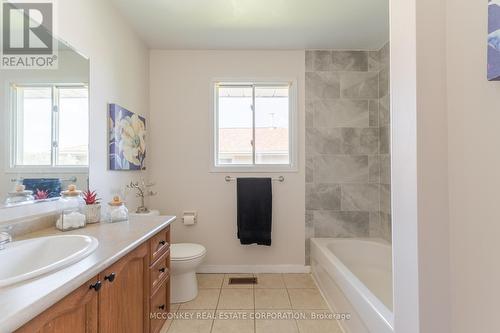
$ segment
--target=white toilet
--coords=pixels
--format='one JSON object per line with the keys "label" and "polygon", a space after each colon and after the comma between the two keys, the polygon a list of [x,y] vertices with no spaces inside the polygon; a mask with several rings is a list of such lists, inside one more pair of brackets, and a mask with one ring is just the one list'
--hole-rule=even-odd
{"label": "white toilet", "polygon": [[198,244],[188,243],[180,243],[176,244],[172,244],[170,249],[171,253],[171,269],[172,273],[171,278],[171,303],[180,303],[189,301],[195,298],[198,293],[198,288],[196,274],[196,269],[202,262],[206,254],[206,250],[204,246]]}

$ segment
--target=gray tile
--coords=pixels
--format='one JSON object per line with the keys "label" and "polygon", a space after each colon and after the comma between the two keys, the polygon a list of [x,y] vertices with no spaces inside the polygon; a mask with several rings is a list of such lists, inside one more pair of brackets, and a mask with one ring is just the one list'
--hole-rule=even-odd
{"label": "gray tile", "polygon": [[354,154],[363,155],[373,155],[378,153],[379,145],[379,128],[342,128],[342,144],[344,154],[356,155]]}
{"label": "gray tile", "polygon": [[387,214],[391,214],[391,185],[384,184],[380,184],[380,211]]}
{"label": "gray tile", "polygon": [[379,76],[379,97],[385,96],[388,95],[389,91],[389,69],[388,67],[381,69]]}
{"label": "gray tile", "polygon": [[390,122],[390,95],[385,95],[379,99],[379,118],[380,126],[389,126]]}
{"label": "gray tile", "polygon": [[390,132],[389,127],[385,126],[379,128],[379,140],[380,146],[379,150],[380,154],[390,154]]}
{"label": "gray tile", "polygon": [[314,104],[314,123],[315,127],[369,127],[369,119],[368,100],[361,100],[329,99],[327,100],[317,100]]}
{"label": "gray tile", "polygon": [[307,100],[305,103],[305,128],[310,128],[314,127],[314,106],[315,102],[310,100]]}
{"label": "gray tile", "polygon": [[305,223],[306,227],[313,227],[314,221],[314,212],[311,210],[306,210],[305,215]]}
{"label": "gray tile", "polygon": [[306,261],[306,265],[310,265],[310,238],[314,238],[314,215],[313,211],[306,210],[305,221],[305,239]]}
{"label": "gray tile", "polygon": [[306,184],[306,210],[318,210],[322,209],[329,210],[340,210],[341,202],[341,190],[339,185],[333,184]]}
{"label": "gray tile", "polygon": [[369,183],[377,184],[380,183],[380,167],[381,169],[380,162],[380,156],[378,155],[373,155],[368,157],[369,161]]}
{"label": "gray tile", "polygon": [[339,74],[332,72],[306,72],[306,99],[312,100],[317,99],[340,98],[340,81]]}
{"label": "gray tile", "polygon": [[368,71],[368,52],[364,51],[333,51],[332,54],[331,70],[336,71]]}
{"label": "gray tile", "polygon": [[382,238],[386,240],[391,243],[392,243],[392,219],[391,214],[381,213],[380,214],[381,226],[382,234]]}
{"label": "gray tile", "polygon": [[385,240],[391,243],[392,242],[391,235],[392,226],[391,219],[391,215],[386,213],[378,212],[370,213],[370,228],[369,226],[370,231],[369,233],[371,238],[380,238]]}
{"label": "gray tile", "polygon": [[378,86],[378,72],[343,72],[340,76],[341,95],[343,98],[366,99],[375,99],[379,97]]}
{"label": "gray tile", "polygon": [[383,154],[385,155],[380,155],[380,183],[383,184],[391,184],[391,159],[390,155],[387,155]]}
{"label": "gray tile", "polygon": [[368,71],[376,71],[380,70],[381,66],[380,51],[369,51],[368,54]]}
{"label": "gray tile", "polygon": [[379,184],[343,184],[341,187],[341,211],[367,211],[371,212],[375,211],[379,211]]}
{"label": "gray tile", "polygon": [[391,66],[390,65],[390,42],[387,42],[380,50],[380,58],[381,64],[387,67]]}
{"label": "gray tile", "polygon": [[324,211],[315,211],[314,214],[315,225],[314,223],[316,237],[369,237],[369,212],[346,212]]}
{"label": "gray tile", "polygon": [[369,178],[368,165],[368,156],[362,156],[336,155],[332,156],[325,155],[315,157],[315,169],[314,167],[315,180],[324,183],[367,183]]}
{"label": "gray tile", "polygon": [[369,236],[372,238],[380,238],[385,240],[390,243],[392,242],[391,235],[392,226],[391,219],[391,215],[386,213],[378,212],[370,212],[369,231]]}
{"label": "gray tile", "polygon": [[316,154],[342,154],[342,140],[341,129],[337,128],[324,128],[320,129],[310,128],[306,128],[306,148],[310,156],[314,156]]}
{"label": "gray tile", "polygon": [[369,126],[372,127],[378,127],[379,125],[379,100],[375,99],[369,101]]}
{"label": "gray tile", "polygon": [[369,237],[372,238],[383,238],[383,232],[381,223],[381,219],[380,212],[376,211],[378,212],[370,212],[369,215]]}
{"label": "gray tile", "polygon": [[329,71],[331,66],[332,58],[332,52],[327,50],[316,50],[314,51],[313,52],[313,67],[314,71]]}
{"label": "gray tile", "polygon": [[305,53],[305,68],[306,72],[310,72],[314,71],[314,64],[313,66],[314,58],[314,51],[308,50],[306,50]]}
{"label": "gray tile", "polygon": [[312,183],[314,180],[314,160],[312,157],[308,157],[306,158],[306,162],[305,179],[306,183]]}

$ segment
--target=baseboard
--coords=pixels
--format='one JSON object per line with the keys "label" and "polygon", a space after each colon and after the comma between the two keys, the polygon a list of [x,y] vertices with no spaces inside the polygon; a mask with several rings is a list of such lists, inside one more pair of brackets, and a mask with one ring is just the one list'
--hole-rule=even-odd
{"label": "baseboard", "polygon": [[311,271],[310,266],[300,265],[201,265],[196,272],[201,273],[310,273]]}

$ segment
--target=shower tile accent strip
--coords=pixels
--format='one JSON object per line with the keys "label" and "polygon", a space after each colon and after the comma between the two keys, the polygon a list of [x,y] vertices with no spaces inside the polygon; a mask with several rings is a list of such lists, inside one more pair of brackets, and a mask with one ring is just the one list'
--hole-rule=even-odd
{"label": "shower tile accent strip", "polygon": [[306,51],[306,215],[306,259],[309,264],[309,238],[314,237],[373,237],[391,240],[390,155],[389,55],[389,42],[377,51],[357,51],[311,50]]}

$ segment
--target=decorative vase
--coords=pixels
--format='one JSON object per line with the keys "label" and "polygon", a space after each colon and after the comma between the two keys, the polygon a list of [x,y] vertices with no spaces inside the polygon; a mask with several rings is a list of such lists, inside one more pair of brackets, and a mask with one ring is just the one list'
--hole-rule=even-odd
{"label": "decorative vase", "polygon": [[101,214],[101,205],[99,204],[95,204],[91,205],[87,205],[85,206],[85,210],[86,222],[90,224],[100,222]]}

